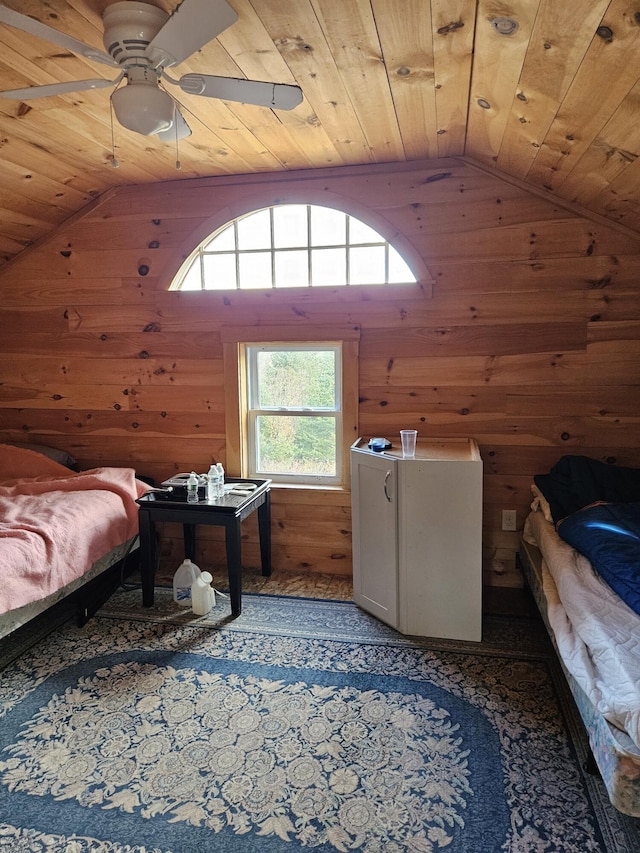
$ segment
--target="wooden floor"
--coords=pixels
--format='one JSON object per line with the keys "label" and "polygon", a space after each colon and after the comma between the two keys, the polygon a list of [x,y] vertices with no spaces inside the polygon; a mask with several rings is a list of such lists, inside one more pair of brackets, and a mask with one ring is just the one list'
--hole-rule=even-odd
{"label": "wooden floor", "polygon": [[[353,587],[351,579],[337,576],[318,574],[295,574],[287,572],[274,572],[271,577],[262,577],[259,570],[243,569],[243,591],[279,595],[298,596],[312,598],[342,600],[353,600]],[[518,588],[485,587],[483,591],[483,612],[487,614],[514,616],[538,617],[538,613],[535,603],[527,589]]]}
{"label": "wooden floor", "polygon": [[[298,573],[273,571],[271,577],[263,577],[259,568],[242,568],[242,588],[243,592],[325,599],[343,600],[352,600],[353,588],[351,578],[317,573]],[[228,585],[226,573],[215,573],[213,580],[213,588],[227,589]],[[159,573],[156,577],[156,584],[162,586],[172,586],[172,576],[165,576]]]}
{"label": "wooden floor", "polygon": [[[275,569],[270,577],[263,577],[259,568],[243,568],[242,577],[242,592],[349,601],[353,599],[353,586],[351,578],[327,574],[279,572]],[[525,589],[513,588],[486,587],[483,591],[483,613],[516,616],[537,616],[537,609],[531,595]],[[227,589],[228,583],[225,573],[214,574],[213,584],[215,588]],[[172,577],[156,576],[156,584],[164,586],[172,586]]]}
{"label": "wooden floor", "polygon": [[353,586],[350,578],[318,573],[305,573],[279,572],[274,570],[270,577],[263,577],[258,569],[243,569],[242,587],[244,592],[256,592],[268,594],[339,600],[352,600]]}

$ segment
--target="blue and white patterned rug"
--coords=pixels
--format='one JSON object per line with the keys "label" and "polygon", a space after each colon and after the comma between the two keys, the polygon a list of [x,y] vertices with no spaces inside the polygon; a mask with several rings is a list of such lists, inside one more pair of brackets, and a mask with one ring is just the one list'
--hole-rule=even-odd
{"label": "blue and white patterned rug", "polygon": [[0,683],[0,851],[40,851],[50,853],[237,853],[299,850],[401,853],[531,851],[537,853],[624,853],[640,840],[635,825],[610,809],[597,789],[598,782],[583,775],[571,708],[555,678],[546,640],[533,620],[495,620],[487,624],[482,645],[404,638],[349,603],[244,595],[242,617],[229,622],[224,599],[210,616],[198,618],[174,606],[169,592],[160,590],[153,610],[141,610],[138,592],[117,594],[83,630],[66,623],[6,667]]}

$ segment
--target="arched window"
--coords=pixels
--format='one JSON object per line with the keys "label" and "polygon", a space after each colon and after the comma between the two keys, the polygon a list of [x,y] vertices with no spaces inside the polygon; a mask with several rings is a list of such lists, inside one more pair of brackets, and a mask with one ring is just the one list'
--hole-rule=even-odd
{"label": "arched window", "polygon": [[171,286],[171,290],[243,290],[374,285],[415,282],[416,278],[396,249],[371,227],[349,214],[333,208],[308,204],[283,204],[265,208],[235,219],[204,240],[183,264]]}

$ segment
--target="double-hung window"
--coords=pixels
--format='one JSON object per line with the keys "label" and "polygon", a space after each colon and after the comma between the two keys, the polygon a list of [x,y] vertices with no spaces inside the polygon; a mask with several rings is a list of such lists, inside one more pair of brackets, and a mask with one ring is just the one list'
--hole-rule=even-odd
{"label": "double-hung window", "polygon": [[319,326],[314,330],[320,334],[313,341],[305,339],[305,329],[256,327],[225,327],[221,331],[224,358],[226,455],[229,469],[246,477],[268,477],[276,483],[312,488],[325,487],[330,489],[345,487],[349,481],[349,448],[358,436],[358,354],[360,333],[357,327]]}
{"label": "double-hung window", "polygon": [[246,428],[248,469],[250,476],[271,478],[276,482],[335,485],[342,480],[342,348],[340,343],[258,343],[245,345],[246,382]]}

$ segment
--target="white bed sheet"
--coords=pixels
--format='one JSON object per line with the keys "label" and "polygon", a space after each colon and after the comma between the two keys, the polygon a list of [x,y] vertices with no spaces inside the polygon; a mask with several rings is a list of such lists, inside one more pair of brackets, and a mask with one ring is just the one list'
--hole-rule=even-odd
{"label": "white bed sheet", "polygon": [[614,726],[627,733],[640,749],[640,616],[628,607],[594,571],[589,561],[560,538],[551,522],[546,520],[541,510],[535,510],[526,518],[523,538],[539,548],[555,586],[544,585],[549,605],[548,618],[555,635],[557,646],[567,668],[598,711]]}

